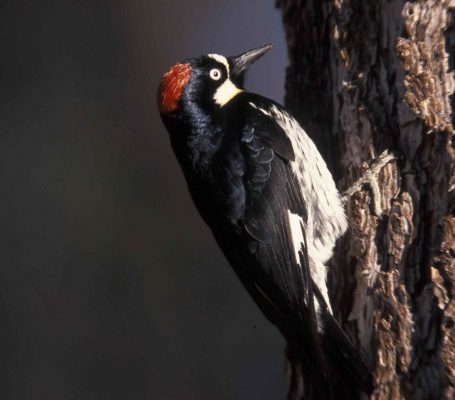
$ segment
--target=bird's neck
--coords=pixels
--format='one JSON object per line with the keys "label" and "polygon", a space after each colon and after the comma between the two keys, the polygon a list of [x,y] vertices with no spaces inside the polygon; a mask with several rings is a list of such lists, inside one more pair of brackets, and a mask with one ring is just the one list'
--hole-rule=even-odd
{"label": "bird's neck", "polygon": [[182,117],[178,122],[181,135],[171,138],[174,149],[179,159],[180,163],[185,165],[189,170],[198,175],[205,175],[210,168],[211,161],[222,145],[223,137],[223,130],[220,124],[216,123],[213,117],[210,113],[206,112],[200,107],[194,104],[190,104],[187,110],[184,110]]}

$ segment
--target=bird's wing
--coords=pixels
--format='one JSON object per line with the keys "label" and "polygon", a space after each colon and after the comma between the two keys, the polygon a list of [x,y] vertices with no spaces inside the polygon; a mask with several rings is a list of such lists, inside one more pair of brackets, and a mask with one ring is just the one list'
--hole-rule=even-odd
{"label": "bird's wing", "polygon": [[[296,333],[305,346],[303,357],[310,357],[310,365],[321,366],[319,373],[323,375],[326,356],[347,376],[351,378],[368,391],[371,387],[371,379],[370,372],[354,347],[331,313],[325,300],[311,274],[304,228],[307,216],[307,211],[298,177],[294,173],[291,163],[298,162],[286,132],[275,121],[265,103],[249,103],[254,114],[247,121],[255,121],[245,127],[242,140],[248,167],[245,177],[246,198],[245,229],[256,241],[255,254],[265,274],[262,281],[256,278],[256,282],[268,298],[273,302],[274,289],[268,286],[271,277],[289,308],[289,329],[297,329]],[[319,306],[318,317],[315,311],[315,300]],[[276,305],[277,309],[281,309],[282,305]]]}
{"label": "bird's wing", "polygon": [[[311,350],[312,363],[322,363],[309,264],[305,234],[303,227],[306,221],[306,208],[298,181],[290,165],[296,159],[291,142],[286,133],[274,120],[253,105],[251,109],[252,114],[246,121],[255,121],[245,125],[241,141],[247,167],[244,179],[246,198],[244,225],[247,232],[256,241],[255,246],[250,246],[263,272],[255,275],[254,280],[266,297],[273,299],[281,296],[278,302],[284,302],[287,309],[283,310],[281,305],[276,306],[287,316],[290,329],[296,331],[286,333],[305,343],[305,348]],[[281,294],[277,296],[276,287]]]}

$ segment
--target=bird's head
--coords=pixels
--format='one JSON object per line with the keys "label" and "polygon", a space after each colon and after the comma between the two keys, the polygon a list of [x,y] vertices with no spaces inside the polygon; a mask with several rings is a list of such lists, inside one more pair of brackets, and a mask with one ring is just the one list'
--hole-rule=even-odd
{"label": "bird's head", "polygon": [[208,110],[225,105],[239,93],[243,90],[244,75],[252,63],[264,55],[272,47],[271,43],[232,57],[227,57],[216,54],[211,54],[188,60],[173,66],[163,76],[160,83],[158,93],[158,105],[161,115],[169,115],[179,112],[184,103],[197,105]]}

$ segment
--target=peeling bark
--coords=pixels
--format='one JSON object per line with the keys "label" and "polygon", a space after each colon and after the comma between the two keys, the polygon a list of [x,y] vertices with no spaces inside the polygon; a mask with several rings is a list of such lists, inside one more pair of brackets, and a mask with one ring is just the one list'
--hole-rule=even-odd
{"label": "peeling bark", "polygon": [[[384,149],[393,149],[401,158],[384,167],[378,175],[379,193],[366,187],[354,194],[347,205],[351,229],[338,245],[330,275],[330,293],[336,315],[371,364],[376,387],[370,399],[452,399],[455,395],[455,169],[454,102],[452,94],[455,88],[453,72],[455,52],[454,0],[387,1],[343,0],[278,0],[277,4],[282,12],[290,60],[286,80],[286,104],[300,121],[321,150],[337,181],[340,191],[348,188]],[[381,204],[382,214],[374,213],[374,202]],[[299,398],[297,393],[291,393],[292,398]]]}

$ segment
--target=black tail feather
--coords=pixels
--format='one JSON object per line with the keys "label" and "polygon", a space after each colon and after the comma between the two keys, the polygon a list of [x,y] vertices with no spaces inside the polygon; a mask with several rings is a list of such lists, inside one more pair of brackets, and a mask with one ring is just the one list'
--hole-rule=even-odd
{"label": "black tail feather", "polygon": [[354,382],[358,389],[368,394],[372,393],[373,385],[372,374],[359,352],[354,346],[344,331],[329,310],[324,298],[318,287],[313,280],[312,284],[313,292],[317,299],[320,306],[319,315],[319,320],[322,325],[320,341],[323,351],[328,360],[343,380],[347,380],[347,382]]}
{"label": "black tail feather", "polygon": [[324,328],[324,332],[321,336],[321,345],[325,354],[331,363],[343,379],[354,382],[359,389],[367,394],[371,393],[373,389],[372,375],[370,370],[361,356],[359,352],[354,346],[343,330],[333,316],[327,311],[322,311],[321,320]]}

